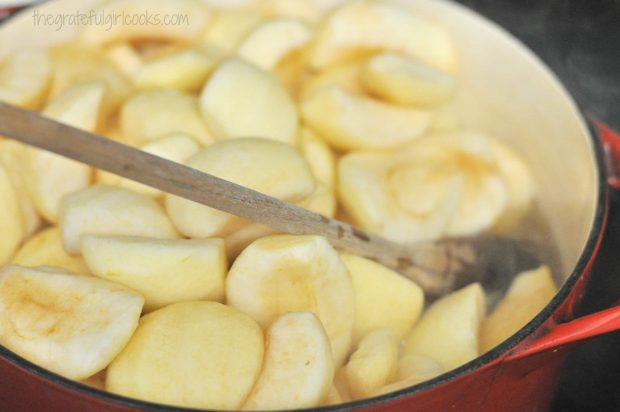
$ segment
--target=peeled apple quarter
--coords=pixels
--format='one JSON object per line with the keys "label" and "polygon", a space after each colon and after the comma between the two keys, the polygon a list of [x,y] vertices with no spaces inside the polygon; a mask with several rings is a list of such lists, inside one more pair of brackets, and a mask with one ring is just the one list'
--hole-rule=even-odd
{"label": "peeled apple quarter", "polygon": [[54,99],[62,94],[71,87],[94,82],[103,82],[108,90],[106,105],[107,112],[110,113],[118,108],[123,101],[132,93],[131,81],[117,67],[102,50],[84,45],[78,42],[71,42],[54,47],[50,51],[53,75],[50,98]]}
{"label": "peeled apple quarter", "polygon": [[286,55],[306,45],[312,38],[312,31],[310,27],[302,21],[294,19],[273,19],[258,27],[244,39],[237,52],[241,57],[261,68],[269,71],[273,70],[279,61],[283,59]]}
{"label": "peeled apple quarter", "polygon": [[137,325],[144,300],[139,294],[121,285],[91,277],[78,276],[56,269],[32,269],[9,265],[0,272],[0,343],[6,347],[38,365],[71,379],[85,379],[104,369],[116,356],[130,339]]}
{"label": "peeled apple quarter", "polygon": [[34,268],[42,266],[61,268],[73,273],[81,275],[86,275],[91,274],[89,270],[81,256],[71,255],[65,251],[61,233],[58,227],[51,227],[41,231],[26,241],[17,252],[12,260],[12,264]]}
{"label": "peeled apple quarter", "polygon": [[139,90],[158,89],[164,89],[169,88],[187,92],[192,92],[200,89],[218,62],[217,56],[212,55],[198,48],[191,48],[177,53],[147,62],[139,68],[133,79],[136,86]]}
{"label": "peeled apple quarter", "polygon": [[396,241],[406,242],[437,239],[443,236],[462,236],[473,235],[489,229],[505,220],[515,221],[529,210],[534,191],[533,182],[523,162],[510,149],[480,134],[468,132],[427,136],[398,151],[378,153],[360,152],[349,154],[339,161],[339,196],[345,209],[360,226]]}
{"label": "peeled apple quarter", "polygon": [[392,105],[360,95],[354,94],[338,86],[325,86],[317,89],[303,96],[300,108],[304,122],[310,127],[315,130],[333,147],[340,150],[383,150],[407,144],[419,138],[427,129],[430,124],[431,116],[429,112],[412,108]]}
{"label": "peeled apple quarter", "polygon": [[23,239],[24,235],[24,230],[17,192],[16,191],[3,164],[0,161],[0,203],[2,206],[2,219],[0,219],[0,232],[2,235],[2,239],[0,243],[0,266],[8,261],[16,251]]}
{"label": "peeled apple quarter", "polygon": [[144,64],[143,57],[136,49],[134,46],[128,43],[119,43],[106,48],[105,53],[106,57],[126,76],[133,76],[141,69]]}
{"label": "peeled apple quarter", "polygon": [[50,89],[52,77],[52,65],[49,55],[46,51],[37,49],[25,49],[14,53],[6,62],[0,62],[0,100],[24,108],[34,110],[39,109],[43,103]]}
{"label": "peeled apple quarter", "polygon": [[167,89],[157,89],[155,90],[147,90],[137,93],[125,102],[122,108],[120,118],[120,124],[123,136],[126,141],[138,146],[142,146],[172,134],[187,134],[202,144],[207,145],[214,141],[200,113],[198,101],[194,96],[177,90]]}
{"label": "peeled apple quarter", "polygon": [[372,92],[390,102],[397,104],[425,107],[436,107],[449,101],[453,94],[456,87],[456,81],[453,76],[429,66],[423,64],[416,60],[394,53],[384,53],[369,59],[365,66],[360,77],[365,87]]}
{"label": "peeled apple quarter", "polygon": [[[357,152],[341,157],[338,166],[338,176],[339,180],[338,193],[342,207],[358,226],[398,242],[410,242],[437,239],[446,229],[459,204],[463,182],[462,176],[450,176],[443,180],[424,182],[424,173],[419,177],[412,173],[410,177],[396,174],[402,168],[407,171],[419,166],[414,164],[402,154],[390,153]],[[416,184],[416,180],[421,180],[423,184]]]}
{"label": "peeled apple quarter", "polygon": [[[248,36],[251,31],[262,23],[264,18],[261,13],[257,13],[251,10],[222,8],[215,11],[211,20],[206,29],[202,35],[201,42],[208,47],[213,47],[225,53],[233,52],[237,49],[242,41]],[[225,4],[230,4],[230,0],[224,0]]]}
{"label": "peeled apple quarter", "polygon": [[[260,138],[242,138],[222,141],[205,148],[187,161],[185,165],[283,200],[295,202],[303,200],[314,192],[315,181],[308,163],[296,149],[284,143]],[[178,230],[187,236],[195,238],[204,238],[214,236],[226,236],[248,224],[247,221],[227,213],[168,194],[166,198],[166,206],[168,213]]]}
{"label": "peeled apple quarter", "polygon": [[305,1],[277,0],[266,0],[262,1],[258,1],[256,5],[262,11],[270,17],[281,17],[294,18],[311,23],[315,23],[321,18],[322,11],[318,4],[320,2],[315,0]]}
{"label": "peeled apple quarter", "polygon": [[332,12],[322,24],[318,30],[310,59],[311,65],[316,68],[324,68],[340,62],[347,61],[366,56],[377,50],[383,50],[399,52],[440,69],[452,72],[457,68],[456,55],[450,35],[443,27],[431,20],[410,13],[405,9],[386,1],[374,0],[358,0],[346,3]]}
{"label": "peeled apple quarter", "polygon": [[161,239],[174,239],[180,237],[159,203],[149,197],[135,193],[125,189],[100,185],[96,185],[71,194],[63,199],[60,216],[60,227],[66,251],[75,254],[80,252],[80,243],[82,235],[86,234],[103,235],[120,235],[149,237]]}
{"label": "peeled apple quarter", "polygon": [[393,271],[377,263],[358,256],[343,254],[341,258],[347,267],[351,276],[354,291],[356,311],[353,333],[353,337],[355,344],[375,330],[386,329],[390,331],[396,340],[401,340],[411,328],[420,315],[424,306],[424,295],[422,289],[412,281]]}
{"label": "peeled apple quarter", "polygon": [[263,327],[267,327],[280,316],[288,312],[306,311],[314,313],[323,324],[331,343],[335,364],[341,366],[349,351],[355,311],[353,291],[349,273],[337,253],[325,238],[314,236],[297,236],[281,235],[262,238],[253,243],[241,253],[234,263],[227,278],[226,289],[227,304],[248,314],[258,321]]}
{"label": "peeled apple quarter", "polygon": [[364,67],[363,62],[354,61],[356,62],[344,63],[313,74],[307,79],[306,79],[298,92],[298,97],[302,102],[304,97],[308,96],[313,92],[321,88],[332,86],[336,86],[346,91],[355,95],[364,95],[365,90],[361,82],[361,77]]}
{"label": "peeled apple quarter", "polygon": [[175,304],[151,313],[143,317],[131,341],[109,367],[106,380],[106,389],[114,393],[159,403],[196,408],[238,410],[248,395],[261,370],[264,352],[263,332],[254,320],[237,310],[218,303],[201,301]]}
{"label": "peeled apple quarter", "polygon": [[326,398],[334,377],[334,364],[329,339],[321,323],[314,314],[307,312],[293,312],[284,315],[276,320],[267,331],[265,359],[262,372],[242,409],[249,410],[270,410],[300,408],[317,406]]}
{"label": "peeled apple quarter", "polygon": [[403,355],[421,355],[437,360],[446,372],[454,369],[479,356],[479,337],[481,324],[485,316],[485,294],[480,284],[475,283],[443,297],[432,304],[426,311],[404,340]]}
{"label": "peeled apple quarter", "polygon": [[507,293],[492,313],[483,321],[480,340],[481,353],[485,353],[511,336],[524,326],[551,301],[556,292],[556,287],[550,271],[548,267],[544,266],[537,269],[521,273],[513,281]]}
{"label": "peeled apple quarter", "polygon": [[[183,163],[199,151],[199,146],[194,139],[184,134],[173,134],[152,142],[146,145],[141,147],[141,151],[178,163]],[[163,196],[164,192],[160,190],[113,174],[102,170],[97,170],[97,180],[99,183],[119,186],[153,198],[158,198]]]}
{"label": "peeled apple quarter", "polygon": [[[92,173],[92,167],[50,152],[31,147],[25,147],[24,154],[23,177],[29,194],[40,213],[50,222],[58,223],[60,205],[63,197],[86,187],[91,183]],[[103,117],[104,106],[107,87],[104,82],[92,82],[74,86],[67,89],[49,104],[42,113],[46,116],[60,122],[92,133],[96,132]]]}
{"label": "peeled apple quarter", "polygon": [[396,391],[427,381],[441,375],[444,371],[443,367],[435,360],[426,356],[416,355],[405,355],[400,358],[398,362],[397,376],[394,382],[385,385],[373,392],[371,396],[377,396]]}
{"label": "peeled apple quarter", "polygon": [[299,120],[296,106],[281,82],[273,75],[255,66],[240,59],[231,59],[220,66],[213,74],[203,89],[200,99],[202,112],[212,132],[219,138],[232,138],[255,137],[271,139],[294,145],[297,134]]}
{"label": "peeled apple quarter", "polygon": [[348,384],[352,395],[354,399],[361,399],[370,395],[379,388],[392,380],[396,374],[398,363],[398,342],[391,330],[387,329],[379,329],[366,336],[361,340],[357,349],[352,355],[345,368]]}
{"label": "peeled apple quarter", "polygon": [[24,152],[27,146],[13,140],[3,140],[0,137],[0,162],[5,169],[11,182],[17,194],[26,236],[30,236],[37,232],[42,224],[43,220],[36,208],[27,190],[24,175]]}
{"label": "peeled apple quarter", "polygon": [[192,240],[181,239],[167,240],[122,236],[102,236],[84,235],[81,240],[81,251],[88,266],[95,276],[125,285],[141,293],[145,298],[145,310],[149,311],[182,301],[201,300],[222,301],[224,294],[224,280],[228,266],[226,258],[224,241],[220,239]]}

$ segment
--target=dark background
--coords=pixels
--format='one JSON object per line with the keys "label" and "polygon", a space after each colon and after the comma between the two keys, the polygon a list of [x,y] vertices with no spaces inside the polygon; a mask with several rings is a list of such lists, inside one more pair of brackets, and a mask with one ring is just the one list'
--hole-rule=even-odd
{"label": "dark background", "polygon": [[[556,73],[575,98],[585,114],[601,120],[620,132],[620,0],[458,0],[500,24],[519,38],[542,58]],[[620,332],[591,340],[578,348],[569,356],[563,372],[554,404],[553,412],[593,411],[602,412],[620,411]],[[613,193],[610,222],[600,256],[594,268],[590,288],[577,315],[583,315],[596,312],[620,302],[620,193]]]}
{"label": "dark background", "polygon": [[[575,98],[585,114],[600,119],[620,132],[620,0],[459,0],[461,2],[500,24],[519,38],[539,55],[556,73]],[[603,412],[620,411],[620,332],[591,340],[575,350],[570,356],[565,366],[552,412],[592,411]],[[593,313],[618,303],[620,299],[620,193],[613,193],[609,224],[601,254],[594,268],[590,287],[578,315]]]}
{"label": "dark background", "polygon": [[605,121],[616,129],[620,131],[620,0],[457,0],[498,23],[519,38],[550,66],[574,96],[584,112]]}

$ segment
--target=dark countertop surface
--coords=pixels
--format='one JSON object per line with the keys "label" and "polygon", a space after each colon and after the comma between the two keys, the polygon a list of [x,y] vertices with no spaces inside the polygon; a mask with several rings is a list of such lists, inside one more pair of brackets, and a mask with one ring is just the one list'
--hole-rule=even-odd
{"label": "dark countertop surface", "polygon": [[[608,412],[620,412],[620,332],[615,332],[610,334],[592,339],[578,347],[570,354],[564,366],[552,412],[580,412],[585,411]],[[593,268],[592,276],[588,291],[576,316],[588,315],[620,304],[620,192],[612,193],[612,206],[610,210],[609,223],[599,257]]]}
{"label": "dark countertop surface", "polygon": [[620,130],[620,0],[458,0],[498,23],[511,32],[537,53],[555,72],[574,96],[584,112],[595,116],[613,126],[616,130]]}

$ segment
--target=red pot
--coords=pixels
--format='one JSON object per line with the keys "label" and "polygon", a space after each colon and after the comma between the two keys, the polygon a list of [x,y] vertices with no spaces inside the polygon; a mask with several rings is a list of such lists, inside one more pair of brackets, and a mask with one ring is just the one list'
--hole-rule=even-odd
{"label": "red pot", "polygon": [[[457,369],[422,384],[380,397],[322,409],[328,411],[357,409],[379,411],[522,411],[547,410],[552,399],[560,368],[568,352],[579,342],[592,337],[620,329],[620,306],[574,320],[573,313],[587,286],[590,270],[602,240],[610,201],[608,184],[620,190],[620,138],[600,123],[588,131],[572,100],[549,71],[519,43],[493,24],[459,6],[436,0],[399,1],[421,13],[434,16],[452,30],[461,55],[462,90],[455,100],[452,113],[462,114],[462,122],[503,138],[529,161],[540,187],[540,209],[548,221],[560,252],[559,272],[563,273],[564,282],[552,302],[527,325],[512,337],[488,353]],[[0,411],[81,411],[180,410],[119,397],[70,381],[36,366],[0,346]],[[9,50],[29,44],[48,44],[75,36],[75,28],[66,27],[59,33],[52,27],[34,27],[28,12],[0,28],[0,57]],[[59,0],[40,7],[43,11],[53,13],[83,9],[97,0]]]}

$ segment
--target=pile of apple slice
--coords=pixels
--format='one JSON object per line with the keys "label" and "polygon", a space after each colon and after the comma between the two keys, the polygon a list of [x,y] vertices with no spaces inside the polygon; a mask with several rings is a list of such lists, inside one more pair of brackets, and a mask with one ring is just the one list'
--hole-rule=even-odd
{"label": "pile of apple slice", "polygon": [[[212,409],[276,410],[330,405],[371,397],[409,387],[460,366],[499,344],[527,323],[547,303],[556,290],[547,267],[518,275],[506,296],[489,315],[482,285],[472,284],[427,306],[419,286],[373,261],[338,252],[323,237],[278,235],[272,229],[0,137],[0,344],[31,361],[58,374],[118,394],[163,404]],[[482,133],[448,126],[438,113],[449,104],[458,86],[458,59],[448,31],[429,18],[382,0],[262,0],[234,2],[191,0],[111,0],[100,6],[109,13],[185,14],[191,18],[188,25],[88,26],[75,41],[45,49],[21,49],[0,64],[0,99],[60,121],[226,179],[330,217],[335,216],[396,241],[430,240],[513,228],[526,218],[536,192],[527,166],[513,150]]]}

